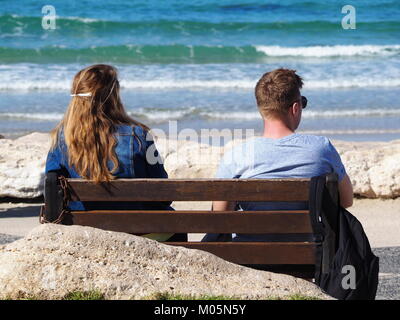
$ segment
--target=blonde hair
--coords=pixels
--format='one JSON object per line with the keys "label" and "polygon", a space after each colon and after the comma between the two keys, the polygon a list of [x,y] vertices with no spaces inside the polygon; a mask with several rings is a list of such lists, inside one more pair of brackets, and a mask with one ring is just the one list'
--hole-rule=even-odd
{"label": "blonde hair", "polygon": [[[60,131],[63,130],[68,151],[68,165],[74,168],[81,177],[97,182],[114,180],[113,174],[118,168],[118,159],[115,152],[117,141],[115,135],[117,124],[124,124],[140,126],[146,131],[150,130],[147,126],[131,118],[126,112],[120,99],[119,86],[116,69],[110,65],[96,64],[88,67],[78,72],[74,78],[71,91],[73,96],[62,120],[51,132],[52,144],[50,149],[54,149],[57,144]],[[111,172],[107,165],[108,160],[112,160],[113,166]]]}

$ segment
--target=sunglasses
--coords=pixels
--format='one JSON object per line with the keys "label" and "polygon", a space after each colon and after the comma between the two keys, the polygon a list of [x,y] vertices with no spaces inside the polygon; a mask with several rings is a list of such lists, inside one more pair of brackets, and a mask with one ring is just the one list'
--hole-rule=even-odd
{"label": "sunglasses", "polygon": [[[306,108],[308,100],[307,99],[305,96],[301,96],[302,107],[303,109]],[[299,101],[298,99],[297,101]]]}
{"label": "sunglasses", "polygon": [[[301,96],[302,107],[303,109],[306,108],[308,100],[307,99],[305,96]],[[290,104],[292,105],[294,105],[292,104],[301,100],[299,99],[298,99],[294,101]]]}

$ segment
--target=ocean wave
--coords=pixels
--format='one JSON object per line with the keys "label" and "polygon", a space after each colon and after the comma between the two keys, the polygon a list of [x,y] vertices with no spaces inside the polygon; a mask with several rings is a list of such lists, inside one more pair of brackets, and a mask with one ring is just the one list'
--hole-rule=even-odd
{"label": "ocean wave", "polygon": [[318,58],[333,57],[373,56],[383,56],[398,55],[400,52],[400,45],[335,45],[333,46],[320,46],[298,47],[265,46],[256,46],[256,50],[263,53],[268,56],[279,57],[314,57]]}
{"label": "ocean wave", "polygon": [[[245,121],[260,120],[260,115],[258,111],[236,111],[222,112],[207,110],[203,110],[206,108],[192,107],[173,109],[149,108],[143,108],[135,110],[128,110],[129,116],[145,119],[152,123],[160,123],[172,120],[180,120],[192,118],[210,120],[230,120]],[[302,116],[306,119],[355,117],[353,118],[368,117],[377,117],[400,116],[400,109],[393,109],[377,108],[375,109],[356,109],[334,110],[330,111],[326,110],[314,110],[316,111],[305,110]],[[5,113],[0,113],[0,119],[38,120],[47,121],[58,121],[62,119],[63,113],[13,113],[7,112]]]}
{"label": "ocean wave", "polygon": [[28,113],[30,112],[24,113],[13,113],[9,112],[1,113],[0,111],[0,119],[4,119],[25,120],[31,120],[52,121],[58,121],[62,119],[63,115],[62,113]]}
{"label": "ocean wave", "polygon": [[28,48],[23,49],[19,48],[0,47],[0,62],[7,63],[19,63],[23,62],[30,63],[95,63],[101,61],[105,61],[134,64],[171,63],[215,63],[238,62],[254,62],[261,58],[266,58],[267,56],[261,52],[258,52],[254,46],[235,47],[227,46],[212,46],[172,45],[140,45],[126,44],[128,45],[110,46],[94,46],[79,48],[70,48],[63,45],[57,45],[32,49]]}
{"label": "ocean wave", "polygon": [[201,108],[191,107],[186,107],[188,108],[172,109],[148,108],[143,108],[141,109],[128,111],[128,114],[133,117],[143,118],[148,120],[154,123],[160,123],[172,120],[179,120],[192,117],[193,116],[200,113]]}
{"label": "ocean wave", "polygon": [[352,117],[373,117],[380,116],[378,117],[389,116],[400,116],[400,109],[393,109],[377,108],[375,109],[350,109],[338,110],[326,111],[328,110],[321,111],[305,110],[302,116],[305,118],[331,118]]}
{"label": "ocean wave", "polygon": [[98,23],[102,21],[101,19],[90,18],[86,17],[69,16],[63,17],[57,16],[57,20],[60,20],[61,18],[61,22],[63,20],[77,21],[85,24]]}
{"label": "ocean wave", "polygon": [[[251,31],[270,30],[274,31],[279,30],[284,30],[288,32],[307,32],[307,30],[322,31],[337,31],[339,24],[335,21],[321,20],[315,19],[309,20],[299,19],[274,21],[270,22],[248,19],[242,17],[237,21],[227,20],[215,21],[189,20],[190,17],[177,20],[174,19],[162,18],[155,20],[143,19],[140,15],[134,20],[121,19],[113,20],[101,18],[56,15],[57,23],[60,27],[60,31],[64,27],[68,27],[70,31],[78,31],[87,28],[94,32],[98,31],[100,33],[118,30],[128,30],[132,31],[139,30],[146,30],[170,33],[171,32],[192,34],[221,32],[228,31],[246,32]],[[0,26],[4,28],[11,28],[16,26],[21,26],[34,32],[40,28],[42,16],[29,16],[4,14],[6,15],[0,15]],[[356,23],[362,30],[382,31],[389,29],[399,28],[400,22],[396,20],[386,20],[384,21],[362,21]]]}
{"label": "ocean wave", "polygon": [[[318,110],[314,111],[306,110],[303,111],[302,117],[306,119],[325,118],[342,118],[353,117],[357,118],[362,117],[369,117],[400,116],[400,109],[390,109],[379,108],[375,109],[356,109],[334,110],[330,111],[326,110]],[[256,111],[244,111],[242,112],[200,112],[201,115],[210,119],[227,120],[255,120],[260,119],[260,114]]]}
{"label": "ocean wave", "polygon": [[[125,90],[149,90],[156,89],[160,90],[199,89],[211,90],[218,89],[229,90],[233,89],[244,90],[253,90],[258,79],[250,80],[200,80],[182,79],[178,80],[174,79],[164,79],[162,80],[120,80],[121,88]],[[372,79],[360,77],[361,78],[344,79],[309,80],[305,83],[304,88],[308,90],[346,88],[369,88],[400,87],[400,79]],[[67,80],[54,79],[54,80],[21,79],[21,80],[10,82],[0,81],[0,91],[67,91],[66,95],[70,91],[71,81]]]}
{"label": "ocean wave", "polygon": [[64,45],[56,45],[38,48],[20,48],[0,47],[0,62],[7,63],[80,63],[84,62],[93,63],[101,61],[136,64],[169,63],[254,63],[279,62],[286,58],[307,59],[328,59],[340,57],[344,58],[361,57],[384,57],[400,55],[400,45],[346,45],[324,46],[292,47],[252,45],[245,46],[199,45],[141,45],[127,44],[114,46],[92,46],[81,48],[71,48]]}

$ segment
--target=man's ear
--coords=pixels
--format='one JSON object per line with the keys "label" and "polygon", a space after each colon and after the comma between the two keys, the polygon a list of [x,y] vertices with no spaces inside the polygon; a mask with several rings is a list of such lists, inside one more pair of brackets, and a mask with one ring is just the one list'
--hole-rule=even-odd
{"label": "man's ear", "polygon": [[291,109],[292,115],[295,115],[299,113],[301,108],[300,104],[298,102],[296,102],[294,103],[293,104]]}

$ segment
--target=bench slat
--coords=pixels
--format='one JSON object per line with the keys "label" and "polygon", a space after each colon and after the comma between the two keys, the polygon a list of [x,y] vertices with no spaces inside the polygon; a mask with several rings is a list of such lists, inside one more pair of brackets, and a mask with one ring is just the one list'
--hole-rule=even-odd
{"label": "bench slat", "polygon": [[71,213],[74,224],[94,227],[114,231],[130,233],[149,233],[153,232],[162,233],[200,233],[204,232],[213,233],[286,233],[313,233],[308,211],[222,211],[218,212],[208,211],[110,211],[99,211],[74,211]]}
{"label": "bench slat", "polygon": [[315,261],[316,243],[282,242],[274,242],[270,243],[258,242],[212,242],[208,243],[194,242],[167,242],[168,245],[181,246],[192,249],[197,249],[209,252],[228,261],[239,264],[246,264],[250,265],[254,264],[283,265],[314,265]]}
{"label": "bench slat", "polygon": [[178,179],[118,179],[113,181],[108,184],[96,184],[90,181],[79,179],[68,179],[69,187],[71,193],[72,201],[183,201],[210,201],[215,200],[238,201],[283,201],[288,202],[309,200],[309,189],[310,179],[198,179],[194,180]]}

